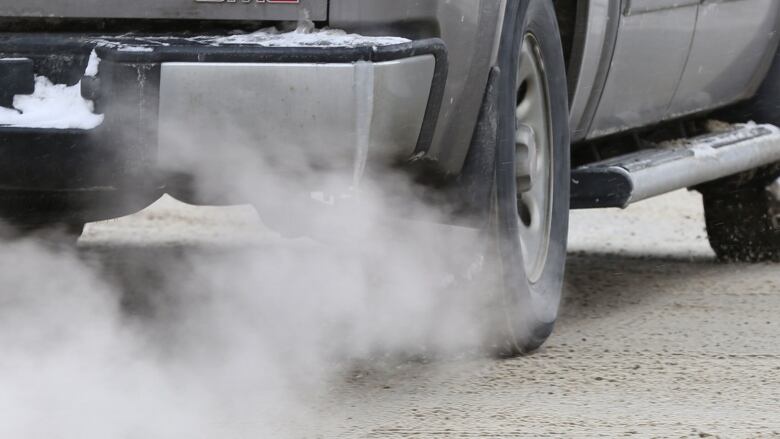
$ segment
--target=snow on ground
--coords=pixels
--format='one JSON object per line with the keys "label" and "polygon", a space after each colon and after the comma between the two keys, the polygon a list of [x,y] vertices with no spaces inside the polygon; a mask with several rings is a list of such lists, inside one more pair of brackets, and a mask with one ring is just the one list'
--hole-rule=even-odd
{"label": "snow on ground", "polygon": [[665,196],[643,201],[632,205],[625,209],[601,209],[573,211],[571,215],[569,248],[571,252],[590,252],[613,253],[628,255],[659,256],[711,257],[715,255],[709,245],[705,228],[701,197],[698,193],[681,190]]}

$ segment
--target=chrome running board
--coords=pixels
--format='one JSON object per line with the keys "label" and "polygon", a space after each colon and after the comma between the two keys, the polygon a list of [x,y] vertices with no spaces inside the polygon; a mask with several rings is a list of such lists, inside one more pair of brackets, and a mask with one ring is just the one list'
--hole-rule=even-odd
{"label": "chrome running board", "polygon": [[572,171],[571,208],[576,209],[618,207],[622,208],[639,201],[679,189],[690,187],[780,161],[780,128],[773,125],[749,123],[734,125],[728,130],[661,144],[654,148],[646,149],[581,167]]}

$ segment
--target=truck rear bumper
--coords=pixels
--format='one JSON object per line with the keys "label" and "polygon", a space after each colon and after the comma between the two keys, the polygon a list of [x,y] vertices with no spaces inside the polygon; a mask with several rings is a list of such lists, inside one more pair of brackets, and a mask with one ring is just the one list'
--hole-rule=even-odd
{"label": "truck rear bumper", "polygon": [[[268,154],[275,166],[282,160],[307,160],[323,166],[352,167],[357,175],[368,160],[389,163],[407,158],[430,147],[447,75],[446,49],[440,40],[433,39],[381,46],[333,47],[298,47],[220,46],[170,37],[121,38],[17,35],[0,35],[0,59],[30,59],[36,73],[68,85],[80,83],[84,98],[94,101],[95,112],[104,115],[103,123],[92,129],[56,129],[0,126],[0,191],[91,191],[157,188],[164,183],[164,171],[186,172],[194,156],[229,167],[230,154],[225,151],[236,143]],[[93,49],[100,60],[97,76],[82,77]]]}

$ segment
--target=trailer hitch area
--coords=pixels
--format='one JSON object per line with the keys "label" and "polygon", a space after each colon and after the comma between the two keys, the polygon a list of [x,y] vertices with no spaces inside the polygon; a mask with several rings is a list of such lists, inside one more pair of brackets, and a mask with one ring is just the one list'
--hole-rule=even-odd
{"label": "trailer hitch area", "polygon": [[34,69],[32,60],[25,58],[0,58],[0,84],[3,84],[0,88],[0,106],[12,109],[14,96],[19,95],[28,95],[34,92]]}

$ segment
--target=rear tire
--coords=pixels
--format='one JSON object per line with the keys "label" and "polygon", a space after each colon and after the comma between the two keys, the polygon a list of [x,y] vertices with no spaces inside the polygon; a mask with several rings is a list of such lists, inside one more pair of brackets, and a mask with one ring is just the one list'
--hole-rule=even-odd
{"label": "rear tire", "polygon": [[710,244],[720,260],[732,262],[751,262],[780,261],[780,179],[771,184],[765,179],[755,179],[745,184],[737,184],[733,178],[731,182],[722,183],[716,187],[702,189],[707,230]]}
{"label": "rear tire", "polygon": [[567,86],[564,61],[556,16],[552,2],[532,0],[509,3],[504,33],[499,56],[500,75],[498,90],[498,130],[493,207],[490,234],[496,257],[499,297],[494,320],[493,346],[499,355],[510,356],[531,352],[540,347],[552,332],[557,315],[563,286],[568,232],[569,205],[570,157]]}
{"label": "rear tire", "polygon": [[[703,196],[708,235],[710,243],[718,258],[724,261],[747,262],[776,261],[780,260],[780,162],[772,166],[709,183],[699,189]],[[737,123],[752,121],[780,126],[780,51],[775,57],[764,81],[754,97],[717,113],[716,118]]]}
{"label": "rear tire", "polygon": [[[704,211],[707,222],[707,232],[712,248],[722,261],[745,262],[780,261],[780,191],[777,187],[780,176],[780,163],[775,165],[709,183],[698,189],[704,197]],[[780,108],[777,104],[780,100],[780,52],[778,52],[764,82],[753,98],[717,113],[715,117],[726,121],[740,123],[751,121],[758,123],[767,123],[780,126]]]}

